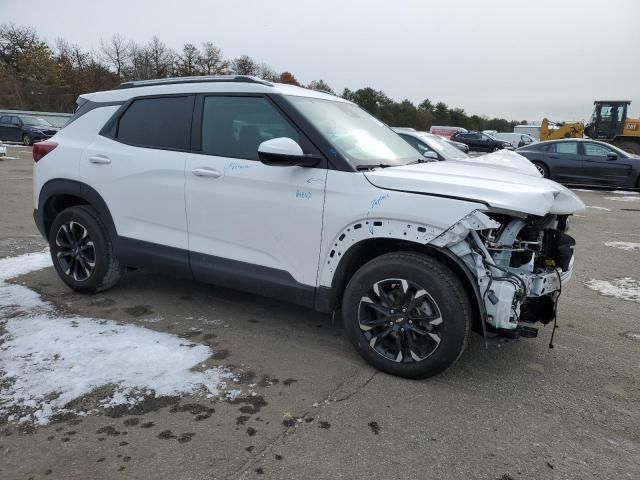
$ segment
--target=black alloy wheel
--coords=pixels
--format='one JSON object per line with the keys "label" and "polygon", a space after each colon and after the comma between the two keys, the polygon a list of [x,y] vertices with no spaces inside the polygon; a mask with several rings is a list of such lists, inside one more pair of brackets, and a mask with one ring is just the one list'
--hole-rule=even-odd
{"label": "black alloy wheel", "polygon": [[96,262],[96,251],[94,242],[91,238],[86,228],[76,221],[68,221],[60,226],[56,234],[55,243],[57,248],[56,257],[61,270],[66,275],[71,277],[77,282],[83,282],[89,279],[95,270]]}
{"label": "black alloy wheel", "polygon": [[359,328],[372,349],[387,360],[402,363],[420,362],[434,353],[442,342],[442,315],[436,302],[422,286],[402,278],[380,280],[374,284],[369,292],[361,297],[358,312],[358,320]]}

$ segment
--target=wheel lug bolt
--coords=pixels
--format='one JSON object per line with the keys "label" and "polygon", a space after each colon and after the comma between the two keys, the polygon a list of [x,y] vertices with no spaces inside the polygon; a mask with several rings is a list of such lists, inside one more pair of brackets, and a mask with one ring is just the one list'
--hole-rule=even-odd
{"label": "wheel lug bolt", "polygon": [[402,309],[402,313],[406,313],[407,310],[404,308]]}
{"label": "wheel lug bolt", "polygon": [[396,312],[392,309],[390,309],[390,313],[393,314]]}
{"label": "wheel lug bolt", "polygon": [[403,328],[401,328],[401,332],[404,332],[406,330]]}
{"label": "wheel lug bolt", "polygon": [[412,320],[409,320],[408,322],[411,326],[412,324]]}

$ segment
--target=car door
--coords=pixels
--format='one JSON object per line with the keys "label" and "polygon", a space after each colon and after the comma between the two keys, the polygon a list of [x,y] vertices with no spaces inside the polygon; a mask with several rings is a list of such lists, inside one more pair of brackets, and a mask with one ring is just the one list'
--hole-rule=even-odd
{"label": "car door", "polygon": [[8,129],[10,125],[10,117],[5,115],[6,116],[0,116],[0,140],[3,141],[8,141],[8,136],[7,138],[8,130]]}
{"label": "car door", "polygon": [[546,155],[548,159],[549,165],[553,172],[553,178],[559,182],[570,183],[585,183],[587,179],[583,166],[583,160],[579,148],[578,141],[561,141],[553,144]]}
{"label": "car door", "polygon": [[309,141],[266,95],[207,95],[199,98],[194,124],[200,133],[198,151],[188,154],[186,172],[186,205],[191,265],[194,276],[199,279],[259,293],[271,289],[270,294],[305,304],[313,303],[313,289],[316,285],[320,246],[326,175],[325,164],[315,168],[267,166],[258,160],[257,150],[260,143],[271,138],[288,137],[299,143],[305,153],[320,155]]}
{"label": "car door", "polygon": [[[185,172],[186,152],[189,148],[194,96],[146,97],[135,99],[121,109],[117,119],[84,150],[80,162],[80,179],[98,192],[106,203],[113,218],[120,242],[129,253],[139,255],[144,260],[155,255],[169,261],[175,261],[176,268],[183,267],[188,272],[188,244],[185,207]],[[135,263],[140,259],[132,258]]]}
{"label": "car door", "polygon": [[2,140],[15,142],[16,141],[21,141],[21,123],[17,116],[3,116],[1,120],[1,130]]}
{"label": "car door", "polygon": [[583,159],[585,175],[593,184],[617,186],[626,186],[629,182],[629,176],[632,174],[633,166],[629,158],[620,154],[607,146],[598,143],[590,142],[583,142]]}

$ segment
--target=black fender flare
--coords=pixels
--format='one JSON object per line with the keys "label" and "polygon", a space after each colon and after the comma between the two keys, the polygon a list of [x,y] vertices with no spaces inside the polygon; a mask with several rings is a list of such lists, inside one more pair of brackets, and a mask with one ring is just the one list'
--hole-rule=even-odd
{"label": "black fender flare", "polygon": [[112,240],[115,241],[118,237],[114,221],[105,201],[97,191],[88,185],[79,181],[64,179],[52,179],[45,183],[41,189],[38,199],[38,207],[34,214],[34,218],[39,229],[42,235],[48,240],[47,236],[49,226],[46,222],[46,206],[49,201],[59,195],[70,195],[81,199],[95,209],[106,227]]}

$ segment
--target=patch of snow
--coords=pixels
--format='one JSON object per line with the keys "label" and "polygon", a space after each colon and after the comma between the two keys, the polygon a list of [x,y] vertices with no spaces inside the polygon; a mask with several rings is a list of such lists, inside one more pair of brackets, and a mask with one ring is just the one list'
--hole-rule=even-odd
{"label": "patch of snow", "polygon": [[14,257],[9,257],[0,259],[0,282],[3,282],[7,280],[30,272],[35,271],[52,266],[51,258],[48,250],[41,252],[31,253]]}
{"label": "patch of snow", "polygon": [[606,246],[610,247],[617,248],[627,251],[629,251],[640,250],[640,243],[629,242],[617,241],[612,241],[610,242],[604,242]]}
{"label": "patch of snow", "polygon": [[237,389],[233,389],[228,391],[227,390],[225,397],[228,400],[232,401],[239,397],[242,393],[242,391]]}
{"label": "patch of snow", "polygon": [[611,209],[605,207],[595,206],[586,206],[586,208],[590,209],[606,211],[611,211]]}
{"label": "patch of snow", "polygon": [[603,295],[640,303],[640,282],[628,277],[617,279],[611,281],[592,279],[585,283],[586,286],[591,289],[599,292]]}
{"label": "patch of snow", "polygon": [[640,195],[640,192],[631,191],[615,190],[613,191],[607,192],[610,193],[621,195]]}
{"label": "patch of snow", "polygon": [[43,301],[37,293],[23,286],[5,283],[8,279],[51,266],[51,260],[48,251],[0,259],[0,325],[4,328],[0,340],[0,380],[2,387],[0,394],[0,416],[20,422],[47,424],[55,414],[70,411],[64,408],[72,400],[95,391],[99,387],[108,385],[114,387],[98,401],[103,406],[126,405],[133,406],[143,401],[146,395],[160,396],[203,393],[209,398],[219,394],[230,374],[223,366],[195,372],[192,367],[204,363],[213,353],[209,347],[201,344],[184,345],[179,337],[137,326],[90,318],[57,315],[52,305]]}
{"label": "patch of snow", "polygon": [[574,188],[570,190],[573,190],[571,191],[588,192],[593,192],[593,190],[586,189]]}
{"label": "patch of snow", "polygon": [[639,201],[640,197],[630,196],[620,196],[618,197],[604,197],[605,200],[615,201],[626,202],[630,202]]}

